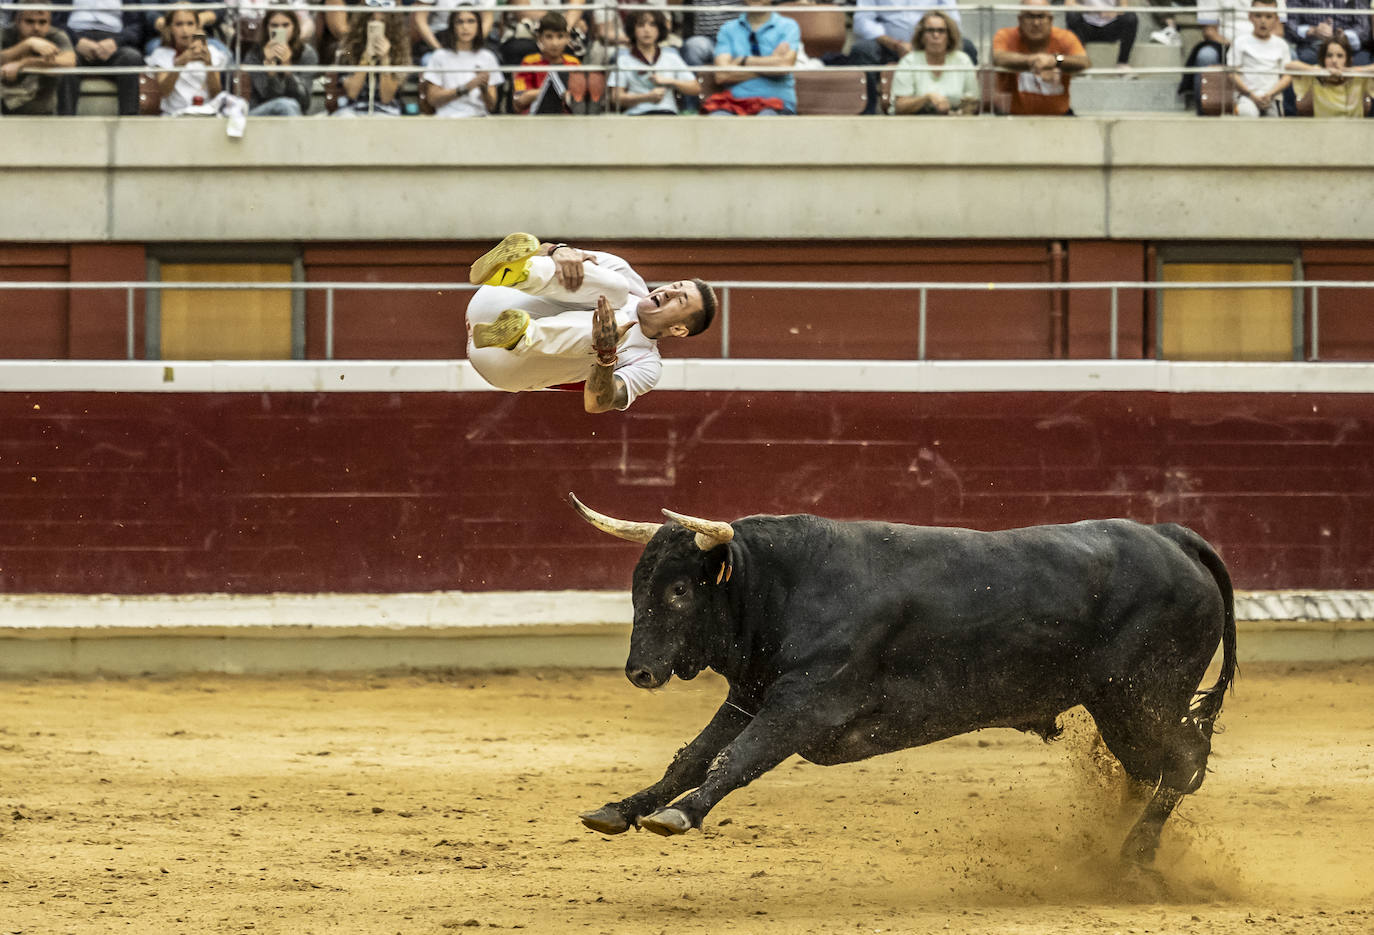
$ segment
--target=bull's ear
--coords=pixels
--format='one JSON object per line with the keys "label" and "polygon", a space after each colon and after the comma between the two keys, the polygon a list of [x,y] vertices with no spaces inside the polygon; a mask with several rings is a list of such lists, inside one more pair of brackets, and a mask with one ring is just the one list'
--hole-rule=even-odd
{"label": "bull's ear", "polygon": [[728,523],[706,520],[677,513],[663,508],[664,515],[695,533],[695,543],[701,551],[709,551],[717,546],[730,542],[733,538],[734,530]]}
{"label": "bull's ear", "polygon": [[571,491],[568,496],[572,505],[588,523],[601,530],[616,537],[643,544],[648,542],[663,524],[625,521],[606,516],[590,509],[582,504]]}

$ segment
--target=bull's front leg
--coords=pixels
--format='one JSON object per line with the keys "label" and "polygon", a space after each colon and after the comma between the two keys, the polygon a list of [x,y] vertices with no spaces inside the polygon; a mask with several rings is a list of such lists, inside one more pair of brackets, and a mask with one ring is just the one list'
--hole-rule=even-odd
{"label": "bull's front leg", "polygon": [[586,827],[607,834],[620,834],[644,817],[653,813],[682,793],[697,786],[702,782],[713,759],[744,730],[750,719],[728,699],[698,736],[677,752],[664,775],[658,782],[618,802],[609,803],[598,809],[579,816]]}
{"label": "bull's front leg", "polygon": [[728,793],[744,786],[776,766],[819,734],[823,727],[791,705],[763,709],[709,764],[704,778],[695,789],[671,805],[639,820],[640,827],[662,835],[680,834],[700,826],[706,814]]}

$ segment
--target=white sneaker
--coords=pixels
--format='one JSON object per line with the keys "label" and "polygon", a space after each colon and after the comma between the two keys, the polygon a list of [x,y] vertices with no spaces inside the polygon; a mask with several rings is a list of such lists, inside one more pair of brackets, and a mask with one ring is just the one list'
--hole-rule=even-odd
{"label": "white sneaker", "polygon": [[1166,26],[1151,33],[1150,40],[1157,44],[1172,46],[1182,46],[1182,38],[1180,33],[1173,25],[1166,25]]}

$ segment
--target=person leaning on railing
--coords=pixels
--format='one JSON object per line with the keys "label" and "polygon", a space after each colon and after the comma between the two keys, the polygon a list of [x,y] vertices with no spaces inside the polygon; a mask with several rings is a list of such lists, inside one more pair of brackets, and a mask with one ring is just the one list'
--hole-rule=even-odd
{"label": "person leaning on railing", "polygon": [[609,82],[612,103],[626,115],[678,114],[676,93],[691,97],[700,93],[700,83],[674,48],[659,45],[668,37],[668,22],[663,12],[653,8],[641,8],[630,12],[626,25],[634,43],[631,48],[621,50]]}
{"label": "person leaning on railing", "polygon": [[1359,14],[1369,9],[1369,0],[1294,0],[1289,5],[1284,35],[1294,46],[1296,58],[1303,63],[1315,65],[1321,62],[1321,51],[1326,41],[1334,36],[1344,37],[1349,55],[1348,64],[1357,68],[1371,63],[1371,16]]}
{"label": "person leaning on railing", "polygon": [[77,60],[69,38],[61,29],[53,26],[49,10],[19,10],[14,23],[0,30],[0,114],[51,115],[57,112],[58,77],[43,75],[43,70],[52,67],[72,67]]}
{"label": "person leaning on railing", "polygon": [[1289,61],[1285,67],[1294,74],[1293,85],[1298,103],[1310,99],[1312,115],[1319,118],[1342,117],[1364,118],[1367,107],[1366,102],[1374,88],[1374,79],[1370,73],[1374,66],[1350,67],[1351,54],[1345,35],[1336,33],[1326,39],[1319,48],[1320,65],[1312,65],[1296,60]]}
{"label": "person leaning on railing", "polygon": [[1090,67],[1091,63],[1080,41],[1069,31],[1054,27],[1048,0],[1022,0],[1022,9],[1018,16],[1018,26],[999,29],[993,40],[993,62],[998,68],[1010,70],[1018,74],[998,73],[997,80],[999,93],[1010,95],[1009,113],[1016,115],[1071,115],[1070,76]]}
{"label": "person leaning on railing", "polygon": [[[315,48],[302,40],[300,18],[295,10],[278,6],[270,9],[260,27],[259,41],[244,53],[243,64],[250,65],[310,66],[319,64]],[[310,112],[313,74],[299,71],[250,72],[250,116],[300,116]]]}
{"label": "person leaning on railing", "polygon": [[[351,14],[349,31],[339,46],[337,62],[342,65],[386,66],[407,66],[411,64],[411,44],[407,25],[408,15],[398,10],[392,0],[368,0],[367,6]],[[359,71],[342,75],[340,83],[340,96],[334,117],[399,116],[401,112],[399,93],[404,77],[404,73]]]}
{"label": "person leaning on railing", "polygon": [[[72,0],[71,12],[54,17],[54,24],[65,30],[72,41],[78,67],[128,67],[144,64],[142,51],[145,35],[145,17],[131,0],[126,0],[127,5],[121,12],[118,0]],[[137,115],[139,111],[138,77],[136,73],[114,75],[117,90],[118,112],[122,115]],[[80,100],[82,75],[67,75],[60,81],[58,112],[67,115],[75,114]]]}
{"label": "person leaning on railing", "polygon": [[[958,24],[943,11],[930,11],[923,16],[912,38],[914,49],[898,62],[892,81],[890,112],[897,115],[914,114],[930,115],[969,114],[977,113],[980,97],[974,64],[961,47],[961,37]],[[926,71],[925,67],[946,69],[941,71]]]}
{"label": "person leaning on railing", "polygon": [[452,10],[448,26],[437,33],[448,42],[430,56],[428,66],[431,70],[424,73],[421,79],[426,98],[438,117],[466,117],[487,116],[497,105],[499,87],[505,82],[495,54],[483,44],[484,37],[481,31],[481,20],[476,10],[460,7]]}
{"label": "person leaning on railing", "polygon": [[158,71],[156,75],[161,99],[161,112],[165,115],[178,115],[190,109],[206,106],[223,90],[221,73],[230,60],[228,54],[216,47],[212,47],[194,10],[184,2],[168,12],[165,18],[162,43],[147,56],[147,64],[156,69],[182,69]]}

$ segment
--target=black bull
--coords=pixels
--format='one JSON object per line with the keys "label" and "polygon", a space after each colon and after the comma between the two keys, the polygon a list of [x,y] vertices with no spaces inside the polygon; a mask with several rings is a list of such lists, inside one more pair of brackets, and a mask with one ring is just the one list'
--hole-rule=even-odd
{"label": "black bull", "polygon": [[[633,575],[634,622],[626,673],[632,683],[647,690],[713,668],[729,682],[727,699],[699,735],[676,754],[661,781],[581,817],[586,826],[613,835],[636,825],[664,835],[688,832],[723,798],[795,754],[822,765],[850,762],[987,727],[1013,727],[1053,739],[1059,714],[1080,703],[1092,714],[1104,742],[1131,777],[1154,791],[1122,848],[1124,858],[1152,862],[1162,826],[1182,795],[1195,791],[1204,779],[1215,721],[1236,668],[1232,587],[1224,564],[1206,541],[1186,527],[1115,519],[991,532],[870,522],[839,522],[808,515],[752,516],[727,524],[664,512],[670,523],[630,523],[593,512],[571,497],[581,516],[605,532],[646,544]],[[1208,690],[1197,689],[1219,644],[1224,648],[1220,677]]]}

